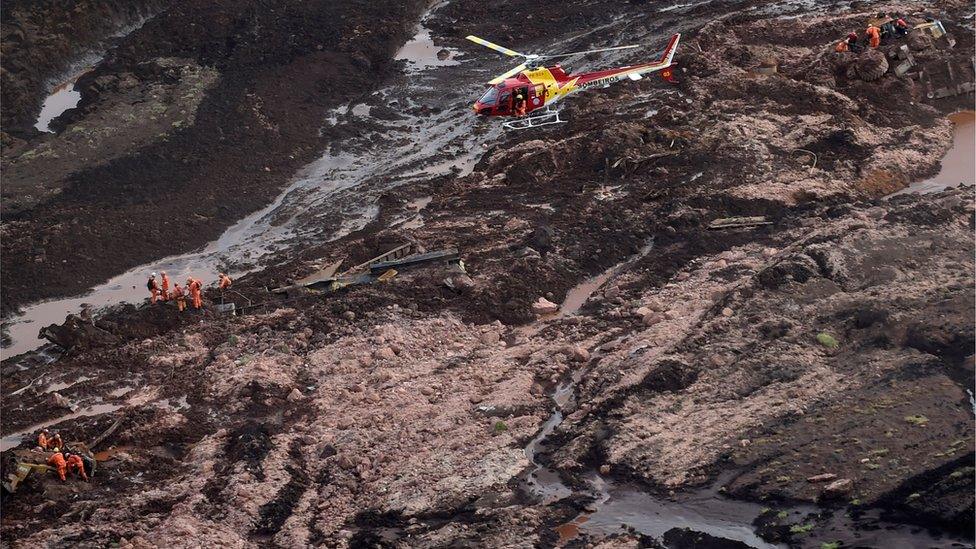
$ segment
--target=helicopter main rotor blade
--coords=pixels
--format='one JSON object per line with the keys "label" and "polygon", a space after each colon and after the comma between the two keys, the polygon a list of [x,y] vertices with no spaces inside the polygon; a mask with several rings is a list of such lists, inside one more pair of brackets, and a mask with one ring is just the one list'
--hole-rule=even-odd
{"label": "helicopter main rotor blade", "polygon": [[581,51],[551,55],[545,55],[539,56],[547,59],[558,58],[562,58],[576,55],[619,50],[638,48],[641,45],[629,45],[625,46],[622,46]]}
{"label": "helicopter main rotor blade", "polygon": [[498,45],[488,41],[472,35],[470,35],[465,38],[478,44],[499,52],[509,56],[529,58],[530,56]]}
{"label": "helicopter main rotor blade", "polygon": [[500,83],[506,79],[526,69],[527,65],[523,63],[489,81],[489,85],[495,85]]}

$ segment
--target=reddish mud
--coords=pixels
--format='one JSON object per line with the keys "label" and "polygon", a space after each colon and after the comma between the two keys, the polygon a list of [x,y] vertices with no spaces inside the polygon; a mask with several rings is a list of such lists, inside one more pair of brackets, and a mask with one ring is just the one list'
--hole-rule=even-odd
{"label": "reddish mud", "polygon": [[[95,94],[61,119],[65,130],[152,90],[199,90],[192,124],[147,147],[157,155],[195,152],[179,171],[216,201],[247,192],[222,216],[171,227],[172,234],[201,229],[200,244],[251,209],[268,208],[225,236],[218,262],[239,267],[231,300],[249,309],[238,317],[214,311],[222,296],[210,288],[205,311],[179,314],[171,304],[115,307],[55,329],[63,347],[4,360],[0,429],[6,438],[43,424],[90,444],[121,422],[94,450],[102,460],[93,483],[64,483],[40,474],[4,499],[1,533],[13,548],[66,543],[93,546],[581,546],[602,547],[869,544],[972,544],[973,461],[973,246],[973,187],[882,198],[910,182],[934,175],[953,138],[946,114],[958,110],[958,98],[928,101],[918,83],[889,74],[870,84],[857,76],[865,60],[833,54],[832,43],[879,7],[777,5],[580,2],[568,11],[519,0],[502,6],[463,0],[436,7],[416,27],[421,8],[347,2],[281,7],[285,15],[187,3],[135,33],[80,87]],[[583,95],[566,103],[568,123],[554,130],[509,135],[470,117],[469,104],[485,80],[509,67],[462,41],[468,32],[524,49],[579,49],[633,42],[658,44],[675,29],[685,33],[677,87],[649,79]],[[143,148],[81,172],[3,227],[22,244],[39,227],[71,235],[58,221],[75,188],[87,189],[100,209],[129,173],[162,165]],[[428,251],[457,247],[465,264],[401,268],[391,280],[325,292],[269,293],[339,260],[346,269],[406,242]],[[973,36],[961,30],[970,6],[951,2],[943,19],[959,41],[954,51],[922,46],[916,56],[925,68],[971,61]],[[132,187],[132,203],[105,213],[106,224],[124,215],[149,216],[152,193]],[[571,69],[632,62],[652,54],[644,51],[565,61]],[[153,243],[105,267],[102,277],[163,254]],[[709,231],[713,219],[765,215],[769,226]],[[323,58],[351,70],[332,96],[324,83],[337,76]],[[563,305],[563,314],[536,315],[540,297]],[[13,263],[21,277],[39,277],[43,263]],[[777,75],[754,74],[770,55],[780,61]],[[149,184],[182,194],[184,185],[150,177]],[[456,64],[426,63],[443,46]],[[931,6],[901,7],[919,21]],[[270,173],[249,164],[278,158]]]}

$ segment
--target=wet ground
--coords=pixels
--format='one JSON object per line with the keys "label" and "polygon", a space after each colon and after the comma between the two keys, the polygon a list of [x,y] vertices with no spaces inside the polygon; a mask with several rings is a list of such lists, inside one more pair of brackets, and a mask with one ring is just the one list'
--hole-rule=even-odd
{"label": "wet ground", "polygon": [[[778,364],[782,356],[733,368],[727,359],[772,349],[749,330],[814,299],[828,300],[838,286],[864,302],[859,283],[878,291],[900,276],[915,303],[898,307],[936,317],[917,271],[936,261],[966,267],[957,236],[969,210],[954,195],[908,208],[895,197],[887,207],[832,196],[819,206],[720,194],[730,174],[753,177],[749,163],[702,161],[742,154],[741,148],[710,150],[679,129],[682,117],[696,117],[701,88],[662,89],[650,82],[580,98],[564,133],[506,135],[470,115],[470,102],[481,82],[507,68],[506,60],[465,53],[459,33],[442,31],[449,23],[489,37],[514,31],[454,1],[409,26],[405,47],[390,53],[399,69],[375,89],[324,111],[318,128],[327,149],[294,173],[272,203],[239,221],[200,251],[147,263],[82,297],[31,309],[36,318],[54,318],[80,305],[142,300],[145,272],[165,270],[175,278],[230,270],[244,298],[266,300],[269,306],[244,317],[176,316],[170,307],[115,310],[98,321],[119,343],[71,353],[54,363],[34,353],[5,364],[4,449],[47,424],[91,440],[121,417],[128,423],[99,453],[110,465],[93,488],[111,507],[89,499],[57,501],[89,516],[83,525],[65,519],[54,530],[32,513],[43,501],[33,494],[6,510],[5,536],[40,544],[67,536],[95,544],[121,541],[115,525],[126,524],[125,538],[202,543],[367,545],[370,539],[415,546],[583,543],[616,535],[662,538],[678,527],[758,547],[831,543],[943,545],[957,540],[880,519],[854,502],[823,515],[821,507],[754,502],[758,490],[802,489],[765,476],[723,495],[727,477],[683,463],[647,472],[634,465],[659,459],[658,451],[613,454],[655,429],[639,419],[665,413],[678,434],[698,408],[726,410],[723,422],[704,421],[677,446],[701,437],[709,451],[750,436],[764,453],[780,449],[770,433],[754,433],[752,395],[812,404],[796,375],[823,374],[839,409],[849,407],[834,374],[894,362],[862,360],[887,338],[900,353],[905,335],[893,328],[873,336],[838,330],[842,343],[857,341],[861,352],[824,364],[800,320],[785,328],[805,362]],[[461,247],[467,274],[446,267],[399,272],[392,282],[326,294],[270,297],[264,287],[295,279],[342,258],[344,268],[408,240],[431,249]],[[925,411],[929,427],[904,435],[917,449],[915,460],[857,478],[865,490],[904,480],[909,491],[918,474],[965,480],[965,469],[946,469],[962,446],[941,447],[941,457],[922,455],[960,426],[956,386],[925,369],[920,374],[883,370],[885,376],[916,375],[930,396],[910,399],[920,407],[946,400],[943,419],[929,410],[891,411],[887,420],[899,426]],[[673,29],[693,30],[706,5],[663,6],[662,13],[681,22],[642,18],[645,7],[625,7],[620,15],[598,2],[582,4],[580,14],[541,12],[566,21],[526,21],[522,31],[558,23],[581,29],[554,40],[559,48],[614,44],[635,33],[653,44]],[[868,281],[850,281],[836,256],[779,260],[778,252],[808,245],[805,227],[833,227],[827,235],[839,250],[853,244],[836,236],[864,230],[854,256],[881,255],[890,262],[850,268]],[[910,344],[953,367],[965,313],[940,303],[946,324],[935,334],[908,327]],[[717,234],[700,228],[709,217],[758,212],[774,217],[774,228]],[[897,496],[933,508],[968,504],[951,482],[946,491]],[[686,373],[680,355],[661,371],[636,373],[653,365],[652,352],[681,341],[692,360]],[[927,245],[879,238],[885,217],[911,233],[944,234]],[[767,309],[747,312],[767,286],[750,287],[753,279],[797,294]],[[716,58],[748,59],[738,44],[709,59],[689,58],[692,71],[727,70]],[[948,267],[931,280],[956,302],[966,297]],[[541,296],[562,304],[556,315],[530,320],[529,305]],[[647,481],[683,473],[689,481],[670,494]],[[30,322],[13,326],[14,349],[30,348]],[[700,364],[709,364],[723,383],[704,381],[689,391]],[[624,61],[624,55],[574,61],[574,69]],[[932,258],[915,265],[889,251],[908,248]],[[744,335],[722,340],[721,322],[744,326]],[[816,319],[837,331],[847,317],[825,306],[834,316]],[[743,279],[746,290],[722,298],[723,286]],[[72,413],[49,400],[59,391],[78,409]],[[801,3],[762,7],[780,13],[806,9]],[[790,435],[791,420],[776,416],[769,423]],[[835,463],[811,450],[811,469]],[[587,442],[591,426],[614,445]],[[730,438],[715,439],[715,424],[730,425]],[[810,443],[822,445],[833,434],[826,430]],[[870,433],[856,434],[867,445],[879,444]],[[804,443],[788,437],[785,452]],[[872,394],[850,388],[852,399]],[[878,398],[878,411],[893,405]]]}

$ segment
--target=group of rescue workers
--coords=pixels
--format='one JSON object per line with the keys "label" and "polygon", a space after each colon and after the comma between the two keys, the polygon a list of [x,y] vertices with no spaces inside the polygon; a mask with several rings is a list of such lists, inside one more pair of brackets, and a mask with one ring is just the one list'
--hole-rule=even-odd
{"label": "group of rescue workers", "polygon": [[36,451],[53,452],[47,459],[47,464],[55,469],[61,481],[66,481],[69,474],[74,473],[85,481],[89,480],[83,456],[67,448],[62,439],[60,433],[52,433],[47,429],[42,429],[38,435]]}
{"label": "group of rescue workers", "polygon": [[[867,47],[876,49],[880,46],[882,38],[907,35],[911,29],[906,21],[902,17],[895,18],[889,17],[884,13],[879,13],[876,18],[869,23],[865,31]],[[837,43],[835,51],[839,53],[847,52],[858,53],[863,47],[856,32],[850,32],[846,38]]]}
{"label": "group of rescue workers", "polygon": [[[203,307],[202,292],[202,281],[189,276],[182,288],[177,281],[170,289],[170,280],[166,272],[161,271],[161,280],[157,280],[155,272],[150,275],[147,283],[147,287],[150,293],[150,302],[153,306],[160,301],[174,301],[180,313],[186,309],[188,295],[195,310]],[[218,287],[221,292],[231,287],[232,281],[230,277],[224,273],[220,273],[218,279]]]}

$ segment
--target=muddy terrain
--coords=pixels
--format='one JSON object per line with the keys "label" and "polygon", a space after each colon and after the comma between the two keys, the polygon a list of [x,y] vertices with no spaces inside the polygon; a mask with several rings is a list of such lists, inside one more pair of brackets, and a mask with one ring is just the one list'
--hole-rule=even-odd
{"label": "muddy terrain", "polygon": [[237,2],[182,2],[156,15],[106,53],[106,59],[80,79],[81,103],[54,121],[60,133],[33,137],[4,147],[3,234],[2,252],[7,263],[0,280],[4,294],[3,313],[38,299],[80,292],[117,273],[150,260],[204,245],[239,218],[271,201],[288,177],[319,154],[325,143],[320,133],[324,109],[372,91],[392,67],[392,53],[405,41],[421,10],[422,2],[328,2],[284,4],[276,10]]}
{"label": "muddy terrain", "polygon": [[[513,0],[497,5],[461,0],[433,6],[346,1],[265,6],[178,1],[122,40],[80,83],[82,103],[54,122],[57,134],[28,138],[4,149],[4,312],[46,296],[68,297],[145,262],[87,297],[97,304],[144,280],[144,269],[232,268],[234,293],[208,288],[203,312],[137,302],[70,317],[47,331],[50,344],[2,363],[3,475],[44,426],[95,446],[98,469],[90,484],[35,474],[4,500],[0,533],[11,548],[70,543],[83,547],[312,546],[347,547],[972,547],[974,523],[974,181],[940,165],[969,116],[954,125],[947,115],[973,106],[971,91],[939,98],[931,91],[972,78],[973,17],[969,3],[869,4],[736,3],[580,2],[565,10]],[[674,85],[653,77],[579,95],[565,103],[566,125],[509,134],[469,114],[480,83],[510,67],[462,39],[473,33],[525,51],[576,50],[635,42],[659,49],[673,32],[682,32]],[[876,74],[879,53],[835,53],[834,43],[880,11],[897,11],[915,25],[937,16],[956,42],[951,49],[919,32],[881,44],[885,53],[907,44],[923,76]],[[406,243],[417,253],[457,249],[462,261],[403,267],[372,283],[272,293],[341,260],[342,271]],[[566,60],[576,70],[634,62],[657,54],[641,50]],[[737,215],[761,218],[731,229],[714,223]],[[932,193],[891,195],[921,180]],[[232,300],[242,315],[221,314],[214,305]],[[151,262],[208,243],[200,253]]]}

